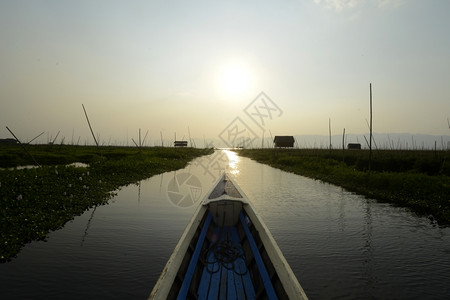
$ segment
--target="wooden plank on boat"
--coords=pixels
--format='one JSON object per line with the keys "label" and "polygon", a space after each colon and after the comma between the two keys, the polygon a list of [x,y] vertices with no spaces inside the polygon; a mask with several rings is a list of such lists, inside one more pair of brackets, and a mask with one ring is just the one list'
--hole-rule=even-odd
{"label": "wooden plank on boat", "polygon": [[213,273],[211,278],[209,291],[208,294],[208,298],[206,299],[217,299],[219,294],[220,281],[221,277],[221,266],[219,262],[219,269],[217,272]]}
{"label": "wooden plank on boat", "polygon": [[240,214],[240,219],[242,223],[245,232],[251,248],[261,276],[263,281],[264,286],[268,297],[271,300],[279,299],[278,298],[273,287],[271,280],[266,268],[259,252],[258,246],[257,246],[249,229],[247,223],[243,214]]}
{"label": "wooden plank on boat", "polygon": [[[254,289],[251,280],[250,275],[245,265],[245,259],[242,257],[243,253],[242,247],[240,243],[236,227],[222,227],[221,239],[216,242],[220,244],[229,238],[232,246],[234,247],[238,254],[238,256],[235,261],[227,263],[223,262],[219,263],[214,255],[214,251],[209,251],[207,254],[206,264],[203,268],[203,272],[201,281],[199,285],[198,294],[198,299],[223,299],[246,299],[245,293],[247,289],[247,299],[254,299],[255,295]],[[210,250],[213,250],[214,245],[212,245]],[[217,227],[215,233],[219,233]]]}
{"label": "wooden plank on boat", "polygon": [[200,255],[201,249],[205,239],[207,230],[208,230],[212,217],[210,213],[208,213],[197,243],[197,244],[186,272],[184,280],[177,298],[177,300],[182,300],[186,299],[188,294],[192,278]]}
{"label": "wooden plank on boat", "polygon": [[227,281],[228,279],[227,286],[227,300],[235,300],[237,299],[236,286],[235,282],[236,278],[234,270],[231,265],[231,269],[227,269]]}
{"label": "wooden plank on boat", "polygon": [[[248,289],[248,299],[253,299],[255,294],[254,292],[253,285],[251,281],[249,273],[245,264],[245,257],[243,257],[243,251],[239,238],[236,227],[232,227],[230,231],[231,231],[231,235],[233,243],[240,246],[240,255],[237,260],[233,264],[233,269],[235,273],[235,284],[237,299],[245,299],[245,290]],[[243,283],[244,279],[248,281],[245,288]]]}
{"label": "wooden plank on boat", "polygon": [[[219,295],[218,299],[221,300],[227,300],[227,286],[228,280],[227,276],[228,274],[227,269],[223,267],[223,265],[222,264],[220,274],[221,272],[220,278],[220,282]],[[217,298],[212,298],[215,299]]]}

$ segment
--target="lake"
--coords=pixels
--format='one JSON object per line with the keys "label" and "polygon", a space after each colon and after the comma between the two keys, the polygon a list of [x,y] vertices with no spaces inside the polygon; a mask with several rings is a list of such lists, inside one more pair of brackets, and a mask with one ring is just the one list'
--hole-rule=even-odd
{"label": "lake", "polygon": [[238,156],[230,150],[217,150],[214,154],[195,159],[185,169],[159,175],[121,189],[109,204],[93,208],[66,224],[63,229],[50,233],[47,241],[29,243],[12,262],[0,264],[1,299],[146,299],[189,220],[202,199],[223,171],[227,171],[247,195],[271,232],[310,299],[450,299],[450,228],[440,227],[424,217],[419,217],[405,209],[382,203],[348,192],[338,187],[275,169]]}

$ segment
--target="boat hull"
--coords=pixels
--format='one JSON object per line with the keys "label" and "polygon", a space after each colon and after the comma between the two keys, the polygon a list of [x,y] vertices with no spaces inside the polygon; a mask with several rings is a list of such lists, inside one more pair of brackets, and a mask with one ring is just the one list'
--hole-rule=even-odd
{"label": "boat hull", "polygon": [[307,299],[306,295],[267,227],[262,221],[243,192],[228,176],[224,175],[216,184],[199,207],[187,226],[150,295],[149,299],[303,299]]}

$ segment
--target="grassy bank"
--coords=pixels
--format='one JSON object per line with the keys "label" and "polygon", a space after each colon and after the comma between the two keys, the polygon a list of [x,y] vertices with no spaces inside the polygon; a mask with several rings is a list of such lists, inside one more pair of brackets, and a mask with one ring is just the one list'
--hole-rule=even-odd
{"label": "grassy bank", "polygon": [[450,225],[450,157],[448,152],[422,151],[404,151],[386,150],[374,151],[369,173],[368,151],[360,150],[347,151],[335,150],[268,149],[247,150],[238,151],[240,155],[248,157],[265,164],[290,172],[338,185],[346,189],[371,198],[408,208],[421,215],[426,215],[442,224]]}
{"label": "grassy bank", "polygon": [[[98,149],[94,147],[42,145],[38,146],[27,146],[28,151],[33,157],[26,153],[20,147],[14,146],[0,146],[0,179],[0,262],[6,262],[15,256],[25,244],[33,240],[40,240],[45,239],[49,231],[60,229],[68,221],[81,214],[92,206],[106,204],[116,190],[122,186],[133,183],[160,173],[185,167],[189,161],[196,157],[207,154],[212,153],[213,149],[173,148],[145,148],[140,151],[136,148],[118,147],[102,147]],[[34,164],[34,159],[43,167],[19,169],[14,167]],[[66,166],[75,162],[80,162],[89,165],[84,167]]]}

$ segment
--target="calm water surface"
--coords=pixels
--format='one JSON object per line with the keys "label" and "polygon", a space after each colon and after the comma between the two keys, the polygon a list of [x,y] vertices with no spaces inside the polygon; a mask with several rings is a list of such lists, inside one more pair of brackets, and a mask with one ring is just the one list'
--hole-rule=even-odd
{"label": "calm water surface", "polygon": [[418,217],[404,209],[394,207],[355,195],[337,187],[281,171],[235,155],[229,151],[217,151],[212,155],[194,160],[186,169],[153,177],[138,184],[124,187],[108,205],[96,207],[66,224],[64,228],[50,234],[47,242],[34,242],[25,246],[16,259],[0,266],[1,299],[146,299],[190,218],[203,197],[223,171],[227,170],[246,193],[269,228],[310,299],[450,299],[450,229],[433,225],[425,218]]}

